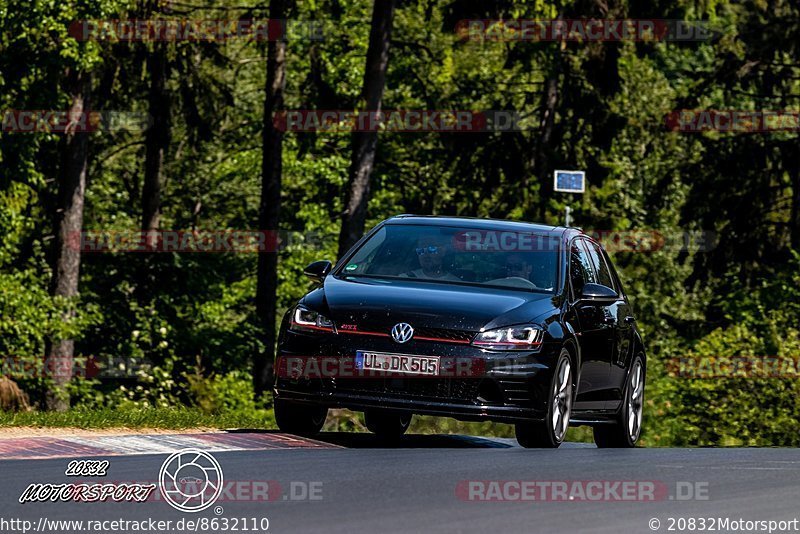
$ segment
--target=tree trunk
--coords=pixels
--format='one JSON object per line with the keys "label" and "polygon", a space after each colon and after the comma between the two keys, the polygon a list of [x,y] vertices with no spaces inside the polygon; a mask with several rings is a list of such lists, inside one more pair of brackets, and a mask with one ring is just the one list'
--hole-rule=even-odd
{"label": "tree trunk", "polygon": [[553,193],[552,176],[549,167],[549,154],[555,117],[556,108],[558,101],[558,72],[548,78],[545,84],[545,92],[543,96],[543,104],[541,121],[532,164],[532,173],[540,178],[539,201],[539,221],[545,223],[547,204]]}
{"label": "tree trunk", "polygon": [[[378,134],[376,130],[353,132],[353,149],[339,240],[338,256],[341,258],[358,240],[364,232],[368,201],[370,194],[370,180],[374,162]],[[373,10],[362,92],[362,99],[366,106],[366,112],[380,112],[388,64],[391,30],[395,4],[395,0],[375,0]]]}
{"label": "tree trunk", "polygon": [[[262,349],[254,355],[253,375],[255,395],[259,397],[270,388],[276,338],[277,267],[278,262],[276,246],[280,218],[282,167],[282,148],[283,134],[273,122],[274,113],[282,109],[285,83],[286,59],[286,41],[276,40],[268,43],[266,91],[263,114],[261,192],[258,226],[259,230],[267,233],[266,250],[261,250],[258,256],[256,306]],[[287,0],[271,0],[270,19],[286,19],[289,8]]]}
{"label": "tree trunk", "polygon": [[162,178],[165,155],[168,150],[171,137],[170,120],[170,100],[166,85],[168,77],[168,61],[165,43],[156,43],[154,51],[147,58],[147,68],[150,79],[150,84],[148,101],[149,111],[152,122],[145,134],[145,160],[144,179],[142,193],[142,213],[141,230],[148,235],[147,240],[148,246],[155,244],[155,236],[151,236],[147,233],[157,231],[160,223]]}
{"label": "tree trunk", "polygon": [[[70,298],[78,295],[79,274],[81,257],[79,248],[74,246],[75,238],[82,230],[88,151],[88,133],[68,130],[61,142],[61,163],[59,171],[58,196],[55,218],[55,249],[51,295]],[[46,407],[51,410],[64,411],[69,407],[69,399],[65,387],[71,378],[74,358],[74,339],[48,339],[45,363],[45,373],[53,382],[45,397]],[[88,76],[84,74],[72,74],[68,76],[71,96],[70,114],[75,122],[89,107],[89,86]],[[73,317],[70,313],[62,319],[68,321]]]}
{"label": "tree trunk", "polygon": [[792,200],[790,216],[790,227],[791,245],[794,250],[800,253],[800,156],[797,152],[789,151],[789,155],[790,161],[789,165],[792,188]]}

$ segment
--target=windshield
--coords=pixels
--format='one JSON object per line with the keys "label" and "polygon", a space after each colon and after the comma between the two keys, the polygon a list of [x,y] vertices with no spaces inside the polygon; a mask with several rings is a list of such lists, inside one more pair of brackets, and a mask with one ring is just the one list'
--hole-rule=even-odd
{"label": "windshield", "polygon": [[456,227],[387,224],[372,236],[340,269],[337,274],[342,277],[360,277],[413,279],[418,281],[489,286],[553,293],[556,287],[558,238],[527,232]]}

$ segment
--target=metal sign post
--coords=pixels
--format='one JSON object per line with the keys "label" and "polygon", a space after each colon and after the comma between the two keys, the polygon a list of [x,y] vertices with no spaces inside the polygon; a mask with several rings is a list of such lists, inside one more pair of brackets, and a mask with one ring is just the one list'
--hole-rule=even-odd
{"label": "metal sign post", "polygon": [[[554,191],[567,193],[582,194],[585,192],[585,171],[576,171],[554,170]],[[567,205],[565,208],[565,226],[569,227],[571,224],[571,213],[572,209]]]}

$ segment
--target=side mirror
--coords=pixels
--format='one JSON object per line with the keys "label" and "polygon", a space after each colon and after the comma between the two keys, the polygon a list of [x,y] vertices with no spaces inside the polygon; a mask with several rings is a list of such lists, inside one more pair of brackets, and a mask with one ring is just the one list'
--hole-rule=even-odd
{"label": "side mirror", "polygon": [[321,283],[330,272],[332,268],[332,262],[325,260],[319,260],[321,261],[316,261],[310,264],[304,269],[303,274],[316,282]]}
{"label": "side mirror", "polygon": [[607,300],[616,299],[618,296],[616,291],[606,286],[594,283],[586,283],[583,288],[581,298],[585,300]]}

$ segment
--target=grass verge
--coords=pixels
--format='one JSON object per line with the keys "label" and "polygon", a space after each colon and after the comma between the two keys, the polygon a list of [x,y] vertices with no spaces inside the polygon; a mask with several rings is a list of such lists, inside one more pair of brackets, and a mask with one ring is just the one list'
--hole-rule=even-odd
{"label": "grass verge", "polygon": [[21,412],[0,412],[0,433],[3,428],[20,427],[41,427],[96,429],[125,428],[135,429],[142,428],[183,430],[195,428],[245,428],[264,429],[276,427],[272,410],[256,410],[241,412],[208,413],[196,408],[180,407],[163,408],[114,409],[110,408],[92,409],[74,409],[62,412],[25,411]]}

